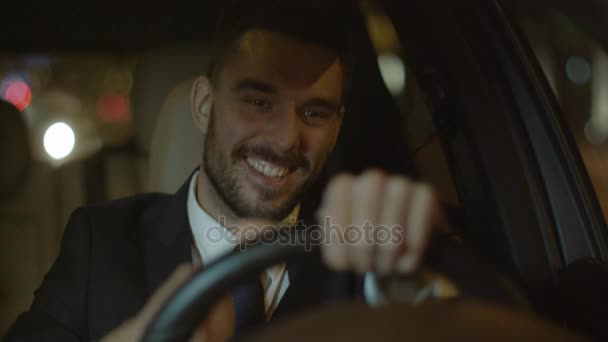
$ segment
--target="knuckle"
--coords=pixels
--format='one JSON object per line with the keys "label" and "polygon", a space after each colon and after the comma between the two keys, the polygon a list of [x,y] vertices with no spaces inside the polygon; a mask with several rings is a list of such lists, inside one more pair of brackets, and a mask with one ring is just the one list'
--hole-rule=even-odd
{"label": "knuckle", "polygon": [[437,194],[435,188],[429,184],[427,183],[418,183],[417,185],[416,183],[416,188],[417,196],[421,198],[425,199],[429,201],[435,200],[437,198]]}
{"label": "knuckle", "polygon": [[386,174],[386,172],[378,168],[368,168],[370,169],[366,169],[363,173],[363,175],[374,176],[385,176]]}
{"label": "knuckle", "polygon": [[369,169],[365,171],[358,177],[358,181],[362,183],[373,182],[377,182],[381,181],[387,177],[385,172],[379,169]]}
{"label": "knuckle", "polygon": [[392,177],[387,180],[386,189],[387,187],[387,196],[390,196],[394,198],[398,198],[405,197],[412,189],[412,182],[406,178],[402,177],[397,177]]}
{"label": "knuckle", "polygon": [[367,171],[363,174],[357,179],[353,190],[362,200],[366,199],[375,201],[378,198],[374,198],[381,196],[385,190],[387,178],[381,171],[371,170],[372,171]]}
{"label": "knuckle", "polygon": [[418,193],[418,197],[422,205],[428,213],[434,212],[440,209],[440,205],[438,193],[436,191],[433,187],[427,184],[422,184],[419,189]]}
{"label": "knuckle", "polygon": [[411,179],[401,176],[391,176],[387,181],[387,183],[394,187],[398,188],[402,190],[407,190],[411,188],[412,187],[412,183]]}
{"label": "knuckle", "polygon": [[352,187],[353,180],[353,176],[349,174],[339,174],[331,179],[326,187],[322,197],[321,207],[326,208],[337,202],[345,200],[347,196],[343,193]]}
{"label": "knuckle", "polygon": [[331,193],[334,192],[338,191],[345,188],[349,186],[353,183],[354,179],[354,177],[350,174],[339,174],[331,179],[327,187],[327,192]]}

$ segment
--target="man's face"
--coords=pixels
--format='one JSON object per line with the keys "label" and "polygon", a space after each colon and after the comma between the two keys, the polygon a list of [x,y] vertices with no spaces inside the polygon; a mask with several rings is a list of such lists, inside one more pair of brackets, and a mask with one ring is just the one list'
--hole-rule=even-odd
{"label": "man's face", "polygon": [[342,97],[343,73],[339,58],[329,50],[315,45],[302,43],[286,35],[259,30],[246,33],[238,42],[235,50],[223,64],[212,87],[212,104],[206,133],[203,169],[220,199],[239,217],[257,217],[278,220],[284,218],[297,204],[306,190],[318,176],[337,138],[343,115]]}

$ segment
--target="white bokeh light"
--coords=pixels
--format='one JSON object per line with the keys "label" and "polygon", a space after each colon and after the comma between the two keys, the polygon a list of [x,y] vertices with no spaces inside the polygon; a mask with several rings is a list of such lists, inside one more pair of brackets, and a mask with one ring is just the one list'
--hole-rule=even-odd
{"label": "white bokeh light", "polygon": [[392,95],[396,96],[402,93],[405,87],[406,81],[406,73],[404,64],[400,57],[394,54],[383,54],[378,57],[378,64],[381,75],[387,87]]}
{"label": "white bokeh light", "polygon": [[583,85],[589,82],[591,78],[592,73],[591,66],[588,59],[584,57],[580,56],[572,56],[567,60],[566,67],[566,73],[569,80],[578,85]]}
{"label": "white bokeh light", "polygon": [[47,154],[53,159],[58,160],[66,158],[73,151],[75,144],[75,135],[73,129],[67,124],[63,122],[59,122],[51,125],[46,131],[44,135],[43,142],[44,148]]}

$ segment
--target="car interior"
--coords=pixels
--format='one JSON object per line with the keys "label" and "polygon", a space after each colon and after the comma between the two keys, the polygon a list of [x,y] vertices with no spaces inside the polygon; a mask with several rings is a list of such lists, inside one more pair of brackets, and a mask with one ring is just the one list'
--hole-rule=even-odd
{"label": "car interior", "polygon": [[[450,275],[456,284],[473,289],[471,296],[492,300],[479,284],[493,284],[495,277],[485,275],[486,267],[507,283],[525,306],[525,313],[508,314],[498,308],[467,303],[457,306],[449,302],[382,309],[372,314],[362,306],[332,308],[272,327],[257,339],[283,339],[290,331],[342,317],[345,325],[302,333],[297,339],[372,339],[374,329],[388,331],[390,339],[470,338],[495,336],[510,341],[520,336],[571,340],[582,336],[600,340],[608,338],[608,229],[608,30],[605,21],[608,5],[600,0],[572,2],[559,0],[536,1],[360,0],[344,11],[353,18],[352,33],[357,39],[357,61],[342,131],[321,178],[305,201],[313,211],[330,176],[343,172],[358,173],[372,167],[434,184],[449,217],[449,234],[477,259],[444,252],[428,264]],[[147,4],[145,9],[134,5],[93,2],[86,4],[45,4],[23,16],[5,17],[7,32],[0,39],[0,127],[4,159],[0,174],[0,336],[31,303],[33,295],[59,251],[64,226],[75,208],[145,192],[174,193],[201,162],[203,138],[192,123],[190,97],[193,80],[207,70],[211,22],[221,3],[201,0],[198,4]],[[193,283],[198,296],[183,297],[181,306],[175,306],[151,328],[148,340],[181,340],[212,305],[215,293],[236,281],[229,273],[245,273],[264,268],[283,257],[303,257],[294,250],[275,250],[248,260],[221,260],[225,265],[214,276]],[[443,317],[445,329],[434,328],[433,317]],[[371,323],[365,328],[352,323],[365,320]]]}

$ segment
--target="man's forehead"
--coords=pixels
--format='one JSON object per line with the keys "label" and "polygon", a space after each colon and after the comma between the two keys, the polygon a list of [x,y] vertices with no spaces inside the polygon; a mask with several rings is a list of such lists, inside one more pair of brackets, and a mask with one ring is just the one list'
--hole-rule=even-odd
{"label": "man's forehead", "polygon": [[271,80],[294,87],[302,88],[321,87],[326,92],[332,92],[332,88],[336,88],[336,94],[326,94],[330,96],[336,95],[340,97],[342,89],[343,75],[342,65],[336,52],[322,46],[302,42],[288,35],[264,30],[251,30],[242,35],[236,44],[235,51],[227,62],[232,70],[248,74],[241,76],[251,78],[261,78],[267,80]]}

